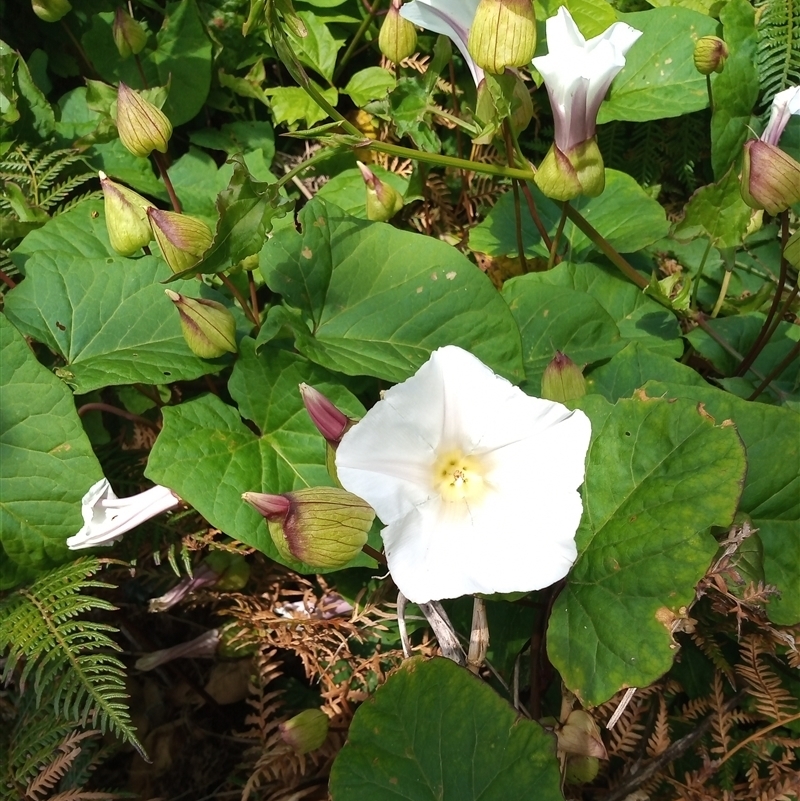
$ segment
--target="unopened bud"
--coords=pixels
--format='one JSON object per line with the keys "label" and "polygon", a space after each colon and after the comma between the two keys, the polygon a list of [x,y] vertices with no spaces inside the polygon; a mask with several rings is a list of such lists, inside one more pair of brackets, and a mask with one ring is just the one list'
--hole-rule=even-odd
{"label": "unopened bud", "polygon": [[228,309],[220,303],[204,299],[190,298],[168,289],[164,291],[175,305],[180,315],[181,326],[185,341],[194,354],[201,358],[208,359],[218,358],[227,352],[235,353],[237,349],[235,335],[236,326],[234,317]]}
{"label": "unopened bud", "polygon": [[379,179],[377,175],[362,162],[357,162],[366,186],[366,210],[368,219],[374,221],[387,221],[403,208],[403,200],[401,196],[393,187]]}
{"label": "unopened bud", "polygon": [[480,0],[468,37],[468,51],[477,65],[487,71],[496,74],[502,73],[506,68],[524,66],[530,63],[536,48],[536,21],[532,0]]}
{"label": "unopened bud", "polygon": [[400,15],[402,0],[392,0],[380,30],[378,43],[381,53],[391,61],[397,64],[413,54],[416,50],[417,38],[416,30],[413,24]]}
{"label": "unopened bud", "polygon": [[329,720],[326,714],[319,709],[309,709],[300,713],[289,720],[279,724],[279,730],[282,738],[297,754],[305,754],[315,750],[322,746],[328,736]]}
{"label": "unopened bud", "polygon": [[570,200],[582,194],[592,198],[601,194],[605,185],[604,163],[596,141],[593,137],[571,149],[568,154],[563,152],[553,143],[541,164],[534,178],[536,184],[545,195],[555,200],[564,201]]}
{"label": "unopened bud", "polygon": [[153,237],[146,210],[151,203],[134,191],[109,179],[105,173],[100,170],[99,177],[104,199],[105,220],[111,246],[121,256],[131,256],[150,243]]}
{"label": "unopened bud", "polygon": [[542,378],[541,395],[545,399],[561,403],[582,397],[586,394],[586,384],[581,369],[567,356],[563,352],[558,351],[545,370]]}
{"label": "unopened bud", "polygon": [[582,756],[588,756],[603,759],[607,759],[607,753],[601,737],[599,728],[590,714],[582,710],[573,710],[568,717],[566,722],[563,726],[556,729],[558,750],[571,755]]}
{"label": "unopened bud", "polygon": [[302,382],[299,387],[303,402],[311,420],[325,439],[334,446],[338,445],[347,429],[355,422],[338,409],[329,399],[316,389]]}
{"label": "unopened bud", "polygon": [[172,126],[169,120],[161,110],[120,81],[117,96],[117,115],[116,120],[120,141],[134,156],[147,157],[154,149],[165,154],[172,132]]}
{"label": "unopened bud", "polygon": [[343,489],[322,487],[301,489],[282,495],[273,495],[251,492],[244,493],[242,497],[266,518],[272,540],[281,557],[290,561],[300,561],[317,568],[334,569],[345,566],[359,553],[365,543],[374,518],[374,510],[361,499]]}
{"label": "unopened bud", "polygon": [[57,22],[69,12],[72,7],[69,0],[32,0],[32,8],[35,14],[41,19],[46,22]]}
{"label": "unopened bud", "polygon": [[199,219],[183,214],[161,210],[151,207],[147,210],[152,230],[163,256],[173,273],[178,274],[192,267],[199,262],[203,254],[210,246],[213,240],[213,234],[207,225]]}
{"label": "unopened bud", "polygon": [[599,760],[595,757],[569,757],[566,762],[564,773],[564,779],[566,783],[572,785],[587,784],[593,781],[598,776],[600,765]]}
{"label": "unopened bud", "polygon": [[143,50],[147,41],[147,34],[141,24],[137,21],[122,7],[117,7],[112,27],[112,35],[120,57],[126,59],[132,55],[137,55]]}
{"label": "unopened bud", "polygon": [[714,72],[721,73],[729,53],[727,45],[721,38],[714,36],[705,36],[698,39],[694,47],[693,57],[695,68],[703,75],[708,75]]}
{"label": "unopened bud", "polygon": [[740,187],[743,200],[752,208],[763,209],[774,216],[800,201],[800,163],[776,146],[758,139],[746,141],[744,148],[744,154]]}

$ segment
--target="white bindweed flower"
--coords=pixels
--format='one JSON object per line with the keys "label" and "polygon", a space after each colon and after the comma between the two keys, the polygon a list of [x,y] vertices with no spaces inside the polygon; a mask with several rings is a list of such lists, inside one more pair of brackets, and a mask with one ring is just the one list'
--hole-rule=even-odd
{"label": "white bindweed flower", "polygon": [[477,87],[484,76],[484,71],[476,64],[467,47],[470,28],[475,17],[480,0],[414,0],[403,5],[400,12],[401,16],[422,28],[447,36],[457,46],[469,68]]}
{"label": "white bindweed flower", "polygon": [[120,538],[125,533],[151,518],[177,506],[181,500],[169,489],[159,485],[129,498],[117,498],[107,479],[103,478],[92,486],[82,498],[82,512],[84,524],[78,533],[66,540],[67,547],[73,550],[111,544]]}
{"label": "white bindweed flower", "polygon": [[564,153],[594,136],[599,108],[613,80],[626,63],[625,54],[643,33],[622,22],[616,22],[600,35],[586,41],[566,8],[561,6],[556,15],[546,20],[548,55],[532,59],[532,63],[544,79],[554,116],[556,145]]}
{"label": "white bindweed flower", "polygon": [[576,558],[575,534],[583,511],[578,488],[584,479],[584,464],[590,438],[590,422],[582,411],[571,411],[561,404],[528,396],[463,349],[450,345],[436,351],[414,376],[388,390],[382,399],[342,439],[335,459],[342,486],[370,503],[386,527],[382,532],[388,565],[395,582],[405,597],[419,604],[474,593],[528,591],[543,588],[564,577]]}
{"label": "white bindweed flower", "polygon": [[773,146],[777,146],[781,136],[792,115],[800,115],[800,86],[794,86],[787,89],[775,95],[771,104],[770,117],[766,127],[760,138],[764,142]]}

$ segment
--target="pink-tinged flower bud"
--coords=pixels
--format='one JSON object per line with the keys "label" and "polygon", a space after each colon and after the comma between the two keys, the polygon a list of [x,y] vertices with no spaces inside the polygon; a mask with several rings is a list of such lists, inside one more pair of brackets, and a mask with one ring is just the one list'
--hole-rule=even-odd
{"label": "pink-tinged flower bud", "polygon": [[708,75],[714,72],[721,73],[729,54],[728,46],[721,38],[714,36],[704,36],[697,40],[693,54],[693,59],[696,69],[703,75]]}
{"label": "pink-tinged flower bud", "polygon": [[289,720],[279,724],[279,730],[282,738],[297,754],[306,754],[319,748],[326,741],[329,725],[329,720],[326,714],[318,709],[309,709],[300,713]]}
{"label": "pink-tinged flower bud", "polygon": [[743,200],[752,208],[763,209],[774,216],[800,201],[800,164],[778,147],[757,138],[745,143],[740,189]]}
{"label": "pink-tinged flower bud", "polygon": [[241,497],[266,518],[272,540],[281,557],[289,562],[300,561],[317,568],[332,569],[344,567],[359,553],[365,543],[375,515],[371,507],[358,497],[342,489],[322,487],[301,489],[282,495],[270,495],[246,491]]}
{"label": "pink-tinged flower bud", "polygon": [[560,754],[566,756],[565,779],[569,784],[580,784],[591,782],[599,771],[599,759],[608,759],[598,726],[590,714],[582,710],[572,710],[563,726],[556,727],[557,747]]}
{"label": "pink-tinged flower bud", "polygon": [[593,137],[573,147],[568,153],[562,152],[554,142],[542,162],[534,178],[536,184],[545,195],[555,200],[564,201],[570,200],[582,194],[592,198],[601,194],[605,185],[604,164],[596,141]]}
{"label": "pink-tinged flower bud", "polygon": [[150,243],[153,237],[146,210],[151,206],[150,202],[132,190],[109,179],[105,173],[100,170],[99,177],[104,199],[105,220],[111,246],[119,255],[131,256]]}
{"label": "pink-tinged flower bud", "polygon": [[335,447],[340,441],[346,430],[355,422],[337,408],[329,399],[316,389],[302,382],[299,387],[303,402],[311,420],[325,439]]}
{"label": "pink-tinged flower bud", "polygon": [[150,653],[138,659],[134,666],[137,670],[148,671],[177,658],[212,658],[216,653],[220,640],[220,633],[218,629],[212,629],[192,640],[175,646]]}
{"label": "pink-tinged flower bud", "polygon": [[229,310],[220,303],[211,300],[187,297],[168,289],[164,291],[177,308],[185,341],[192,352],[200,358],[209,359],[217,358],[228,352],[235,353],[237,349],[235,334],[236,330],[235,319]]}
{"label": "pink-tinged flower bud", "polygon": [[509,67],[518,67],[528,65],[533,57],[536,47],[537,36],[535,14],[532,0],[480,0],[476,13],[469,31],[468,50],[477,65],[490,73],[499,74]]}
{"label": "pink-tinged flower bud", "polygon": [[402,0],[392,0],[381,27],[378,42],[381,53],[388,59],[397,64],[413,54],[416,50],[417,40],[416,30],[413,24],[401,16],[399,12],[402,5]]}
{"label": "pink-tinged flower bud", "polygon": [[546,368],[542,378],[541,397],[545,399],[561,403],[582,397],[586,394],[586,383],[581,370],[568,356],[558,350]]}
{"label": "pink-tinged flower bud", "polygon": [[154,150],[165,153],[172,133],[172,126],[169,120],[161,110],[120,81],[118,89],[116,121],[119,137],[123,145],[135,156],[146,157]]}
{"label": "pink-tinged flower bud", "polygon": [[126,59],[132,55],[137,55],[143,50],[147,41],[147,34],[143,27],[122,7],[116,7],[112,29],[112,35],[121,59]]}
{"label": "pink-tinged flower bud", "polygon": [[57,22],[69,12],[72,7],[69,0],[32,0],[32,8],[35,14],[41,19],[46,22]]}
{"label": "pink-tinged flower bud", "polygon": [[788,240],[784,249],[783,256],[787,261],[791,265],[796,269],[800,269],[800,228]]}
{"label": "pink-tinged flower bud", "polygon": [[183,214],[160,210],[150,206],[148,214],[153,233],[163,256],[172,271],[178,274],[192,267],[199,262],[203,254],[210,246],[213,240],[213,235],[210,229],[202,220]]}
{"label": "pink-tinged flower bud", "polygon": [[366,188],[366,211],[368,220],[386,222],[403,208],[403,200],[400,194],[387,183],[382,181],[362,162],[356,161],[361,172]]}

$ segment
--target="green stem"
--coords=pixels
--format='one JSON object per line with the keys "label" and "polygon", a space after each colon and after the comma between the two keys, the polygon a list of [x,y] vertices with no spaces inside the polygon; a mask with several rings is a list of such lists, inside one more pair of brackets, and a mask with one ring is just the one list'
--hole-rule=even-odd
{"label": "green stem", "polygon": [[782,361],[766,376],[762,382],[751,395],[747,400],[751,401],[755,400],[770,383],[781,375],[789,365],[800,353],[800,341],[798,341],[792,349]]}
{"label": "green stem", "polygon": [[426,109],[427,112],[446,120],[457,126],[457,127],[466,131],[472,135],[476,135],[476,128],[460,118],[441,109],[435,106],[428,106]]}
{"label": "green stem", "polygon": [[726,270],[724,275],[719,294],[711,315],[712,319],[717,317],[725,298],[732,274],[732,270]]}
{"label": "green stem", "polygon": [[582,215],[566,202],[565,207],[566,215],[609,259],[627,277],[643,290],[649,286],[649,282],[632,267]]}
{"label": "green stem", "polygon": [[520,181],[514,180],[512,185],[514,200],[515,225],[518,253],[521,267],[524,273],[528,273],[528,267],[525,252],[522,225],[519,186]]}
{"label": "green stem", "polygon": [[703,275],[706,262],[712,247],[712,241],[710,237],[707,246],[701,259],[691,297],[691,307],[694,311],[697,307],[697,298],[699,289],[700,281]]}
{"label": "green stem", "polygon": [[562,212],[557,229],[549,250],[549,255],[547,269],[550,270],[554,266],[556,258],[558,245],[563,232],[567,216],[566,207],[567,209],[567,204],[565,201],[562,205]]}
{"label": "green stem", "polygon": [[348,46],[333,74],[333,83],[335,84],[344,68],[350,59],[365,33],[374,19],[381,4],[381,0],[376,0],[371,6],[367,15],[362,21],[360,25]]}
{"label": "green stem", "polygon": [[286,184],[291,181],[301,173],[314,164],[324,160],[336,154],[340,150],[337,148],[324,148],[319,150],[306,160],[302,162],[279,178],[277,181],[277,186],[282,187]]}
{"label": "green stem", "polygon": [[[744,357],[709,325],[705,320],[702,315],[698,315],[695,321],[700,328],[706,333],[729,354],[739,361],[743,361]],[[764,375],[751,366],[748,368],[758,380],[764,381]]]}
{"label": "green stem", "polygon": [[706,75],[707,92],[709,101],[709,107],[711,112],[713,116],[714,111],[713,94],[712,92],[711,79],[710,75]]}

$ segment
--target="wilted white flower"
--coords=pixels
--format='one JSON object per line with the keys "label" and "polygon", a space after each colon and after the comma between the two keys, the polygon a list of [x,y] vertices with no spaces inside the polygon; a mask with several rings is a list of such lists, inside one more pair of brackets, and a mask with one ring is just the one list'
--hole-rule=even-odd
{"label": "wilted white flower", "polygon": [[416,604],[473,593],[525,591],[543,588],[564,577],[576,558],[575,534],[582,514],[582,502],[577,490],[584,478],[584,462],[590,439],[590,422],[582,411],[571,411],[561,404],[528,396],[463,349],[451,345],[437,350],[413,377],[394,387],[342,439],[335,459],[342,486],[370,503],[386,527],[382,532],[389,569],[400,591]]}
{"label": "wilted white flower", "polygon": [[165,487],[158,485],[129,498],[117,498],[107,479],[103,478],[92,486],[82,498],[82,512],[84,524],[78,533],[68,539],[66,543],[68,548],[73,550],[111,544],[117,540],[125,533],[151,518],[177,506],[180,500],[172,491]]}
{"label": "wilted white flower", "polygon": [[615,23],[601,34],[586,42],[566,7],[561,6],[556,15],[546,20],[548,54],[533,59],[532,63],[544,79],[554,115],[556,146],[564,153],[594,136],[599,108],[613,80],[626,63],[625,54],[643,33],[622,22]]}
{"label": "wilted white flower", "polygon": [[447,36],[457,46],[469,68],[477,86],[484,77],[484,72],[475,62],[468,49],[469,32],[476,14],[480,0],[414,0],[403,5],[400,12],[401,16],[422,28]]}

